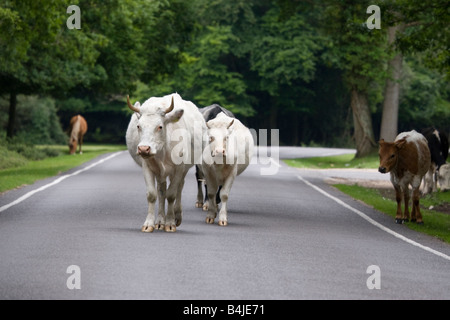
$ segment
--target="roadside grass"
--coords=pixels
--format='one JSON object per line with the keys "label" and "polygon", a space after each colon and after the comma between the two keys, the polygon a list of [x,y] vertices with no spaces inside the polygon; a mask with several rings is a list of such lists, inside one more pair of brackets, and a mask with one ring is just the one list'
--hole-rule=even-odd
{"label": "roadside grass", "polygon": [[[430,235],[448,243],[450,243],[450,214],[448,214],[428,209],[432,206],[435,207],[450,203],[450,192],[436,192],[421,198],[420,202],[424,225],[419,225],[412,222],[405,223],[406,226],[414,230]],[[385,197],[379,189],[362,187],[355,185],[347,185],[339,184],[333,186],[337,188],[337,189],[355,199],[359,200],[381,212],[392,217],[392,223],[396,223],[394,221],[397,206],[396,201]],[[411,200],[409,207],[411,212]],[[394,193],[393,188],[390,192]]]}
{"label": "roadside grass", "polygon": [[17,154],[11,153],[8,154],[4,153],[6,159],[10,162],[16,162],[8,168],[0,169],[0,192],[2,192],[33,183],[38,180],[57,175],[90,160],[102,154],[117,151],[126,150],[126,145],[105,145],[83,144],[83,154],[69,155],[67,145],[50,145],[34,146],[38,150],[46,149],[46,153],[52,153],[57,156],[50,157],[40,160],[29,160]]}
{"label": "roadside grass", "polygon": [[348,168],[378,168],[379,164],[379,159],[378,154],[372,154],[366,157],[362,158],[355,158],[354,154],[346,154],[342,155],[322,157],[305,158],[287,159],[283,161],[290,166],[298,168],[325,169]]}
{"label": "roadside grass", "polygon": [[[450,192],[437,192],[422,197],[420,201],[422,216],[423,214],[424,225],[419,225],[411,222],[404,224],[409,228],[432,236],[440,239],[450,244],[450,216],[449,212],[450,202]],[[290,166],[299,168],[320,169],[359,168],[365,168],[376,169],[379,165],[379,158],[377,152],[364,158],[355,158],[353,154],[348,154],[335,156],[291,159],[283,160]],[[384,190],[380,189],[363,187],[355,185],[349,185],[339,184],[334,186],[342,192],[354,198],[363,202],[379,211],[392,217],[393,224],[397,206],[393,189]],[[411,212],[411,202],[409,206]],[[450,157],[446,160],[449,162]]]}

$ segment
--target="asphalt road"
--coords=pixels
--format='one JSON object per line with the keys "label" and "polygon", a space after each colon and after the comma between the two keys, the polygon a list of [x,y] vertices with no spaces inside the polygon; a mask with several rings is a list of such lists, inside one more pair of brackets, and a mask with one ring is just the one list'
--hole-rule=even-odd
{"label": "asphalt road", "polygon": [[[188,174],[183,195],[183,222],[175,234],[159,231],[144,233],[139,231],[146,215],[145,185],[140,169],[125,152],[98,158],[61,176],[40,181],[35,184],[0,195],[0,299],[297,299],[450,299],[450,246],[431,237],[409,230],[404,225],[396,225],[392,219],[342,194],[323,182],[324,175],[313,170],[297,170],[275,160],[259,159],[237,178],[231,192],[229,202],[228,226],[209,225],[204,222],[206,213],[195,207],[196,186],[193,168]],[[339,153],[352,151],[309,148],[280,148],[280,157],[309,156],[332,152]],[[262,175],[261,170],[270,166],[270,170],[275,175]]]}

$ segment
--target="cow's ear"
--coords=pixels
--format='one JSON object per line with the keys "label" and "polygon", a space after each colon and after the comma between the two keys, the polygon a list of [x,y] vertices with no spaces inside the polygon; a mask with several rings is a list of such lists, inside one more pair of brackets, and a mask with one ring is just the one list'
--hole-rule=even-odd
{"label": "cow's ear", "polygon": [[174,113],[170,115],[165,117],[165,121],[166,123],[170,122],[174,123],[180,120],[180,119],[183,115],[184,114],[184,110],[182,109],[180,109],[174,112]]}
{"label": "cow's ear", "polygon": [[380,139],[378,143],[380,144],[378,145],[381,145],[385,143],[384,139]]}
{"label": "cow's ear", "polygon": [[401,139],[397,141],[396,140],[394,144],[397,149],[401,149],[406,143],[406,139],[404,138],[402,139]]}
{"label": "cow's ear", "polygon": [[138,120],[141,116],[140,111],[140,106],[141,106],[139,101],[138,101],[134,104],[133,108],[135,109],[132,109],[135,113],[137,117]]}

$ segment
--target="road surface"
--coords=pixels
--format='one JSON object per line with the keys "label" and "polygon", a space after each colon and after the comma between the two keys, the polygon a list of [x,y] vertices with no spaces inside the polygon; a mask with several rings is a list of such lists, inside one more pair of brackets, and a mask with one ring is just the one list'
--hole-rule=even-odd
{"label": "road surface", "polygon": [[[277,159],[258,158],[235,182],[229,200],[228,227],[204,223],[206,213],[195,207],[196,185],[193,168],[188,174],[183,195],[183,222],[175,234],[156,231],[147,234],[139,231],[146,215],[145,185],[140,169],[126,152],[103,156],[60,176],[40,181],[35,184],[0,195],[0,299],[252,299],[450,299],[450,246],[434,238],[409,230],[406,226],[396,225],[392,219],[342,194],[324,182],[324,175],[318,171],[290,168]],[[313,148],[280,148],[280,157],[291,157],[321,155],[328,152],[340,153],[348,151]]]}

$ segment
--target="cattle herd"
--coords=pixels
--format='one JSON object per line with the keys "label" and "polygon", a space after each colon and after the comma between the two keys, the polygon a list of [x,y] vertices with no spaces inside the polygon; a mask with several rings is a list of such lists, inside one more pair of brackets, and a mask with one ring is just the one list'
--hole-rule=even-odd
{"label": "cattle herd", "polygon": [[[225,227],[228,223],[227,204],[230,190],[236,177],[247,168],[253,155],[254,141],[251,132],[228,110],[216,104],[203,108],[197,108],[192,102],[183,100],[180,95],[175,93],[161,97],[151,97],[141,105],[138,101],[133,106],[127,96],[128,108],[134,111],[126,132],[126,142],[129,153],[136,163],[142,167],[148,204],[147,216],[141,230],[145,232],[152,232],[156,229],[174,233],[182,221],[182,212],[181,197],[186,175],[189,169],[195,165],[198,191],[195,206],[207,212],[205,223],[213,224],[218,213],[218,224]],[[400,133],[393,142],[379,141],[380,173],[390,173],[390,179],[394,187],[397,204],[396,223],[402,223],[410,220],[419,224],[423,224],[419,203],[421,182],[424,181],[422,195],[437,190],[438,181],[442,191],[450,190],[450,164],[446,164],[449,148],[448,136],[432,127],[419,133],[414,130]],[[87,129],[86,120],[78,114],[71,119],[69,133],[70,138],[69,147],[71,155],[75,152],[78,142],[80,154],[84,135]],[[410,197],[409,185],[412,189],[412,210],[410,215],[408,204]],[[158,212],[154,211],[158,200]],[[205,188],[205,197],[203,193],[203,184]],[[402,212],[402,200],[405,204]]]}
{"label": "cattle herd", "polygon": [[[207,212],[206,223],[213,224],[218,212],[218,203],[222,202],[219,214],[218,224],[225,227],[228,223],[227,214],[227,205],[229,193],[235,178],[247,168],[253,155],[254,141],[249,129],[244,126],[233,114],[217,105],[201,109],[197,108],[192,102],[183,100],[177,93],[161,97],[152,97],[141,105],[137,101],[133,106],[127,96],[127,105],[133,112],[126,134],[126,141],[129,152],[136,163],[142,167],[145,182],[148,205],[147,217],[142,227],[142,232],[152,232],[156,229],[174,233],[182,221],[182,211],[181,198],[186,174],[191,167],[196,165],[198,179],[205,181],[207,198],[203,204],[202,188],[200,184],[196,206],[201,207]],[[158,201],[158,212],[156,213],[156,201]],[[167,212],[165,209],[167,199]]]}
{"label": "cattle herd", "polygon": [[[423,178],[424,180],[423,195],[437,189],[437,181],[439,181],[442,190],[448,190],[450,185],[449,182],[449,165],[445,164],[448,154],[449,148],[448,137],[434,128],[427,128],[422,134],[413,130],[409,132],[402,132],[396,137],[394,142],[385,142],[382,138],[379,142],[379,151],[380,165],[378,169],[380,173],[390,173],[390,180],[394,187],[395,191],[397,206],[397,210],[395,219],[396,223],[409,222],[410,216],[408,205],[410,196],[409,186],[411,185],[412,189],[412,202],[411,221],[419,224],[423,224],[419,203],[420,199],[420,186]],[[404,212],[401,206],[402,200],[404,201]]]}

